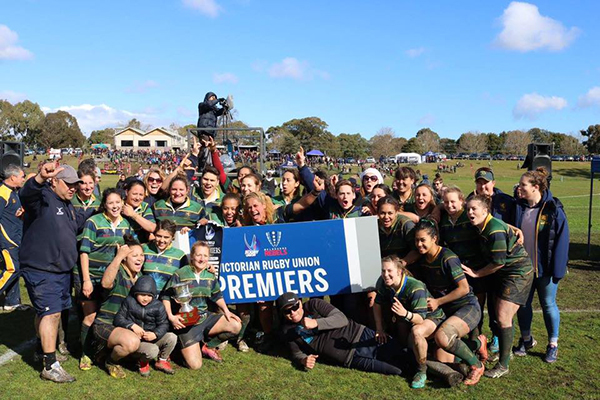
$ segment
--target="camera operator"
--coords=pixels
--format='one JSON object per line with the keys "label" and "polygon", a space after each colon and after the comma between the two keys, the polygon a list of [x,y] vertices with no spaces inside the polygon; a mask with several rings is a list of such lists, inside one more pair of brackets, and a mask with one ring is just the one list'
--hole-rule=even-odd
{"label": "camera operator", "polygon": [[[226,99],[223,98],[217,99],[217,95],[212,92],[208,92],[205,96],[204,101],[198,104],[199,117],[197,125],[198,128],[216,128],[217,124],[217,118],[227,112],[228,108]],[[194,154],[197,158],[197,162],[194,166],[198,171],[202,171],[206,165],[212,165],[212,162],[210,152],[207,146],[202,145],[198,154]],[[214,139],[217,131],[211,130],[198,132],[199,139],[202,144],[209,139],[209,136]],[[216,106],[220,104],[220,108]]]}

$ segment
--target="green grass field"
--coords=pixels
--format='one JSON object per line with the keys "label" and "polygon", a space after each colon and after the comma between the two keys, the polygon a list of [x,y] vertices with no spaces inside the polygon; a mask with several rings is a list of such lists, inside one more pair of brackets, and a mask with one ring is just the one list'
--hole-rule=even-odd
{"label": "green grass field", "polygon": [[[132,369],[126,379],[117,381],[97,367],[87,372],[78,371],[76,359],[71,358],[64,364],[66,369],[77,377],[77,382],[64,386],[42,381],[38,378],[39,366],[33,363],[31,347],[0,367],[0,398],[181,398],[228,399],[233,398],[270,399],[376,398],[389,399],[419,394],[428,398],[536,398],[553,399],[576,398],[600,398],[600,362],[594,356],[600,353],[600,296],[596,295],[600,282],[600,236],[597,232],[600,225],[600,182],[596,181],[591,257],[587,257],[587,237],[589,190],[589,163],[554,162],[554,177],[551,190],[563,202],[571,230],[570,270],[559,286],[558,302],[562,312],[559,361],[551,365],[543,362],[546,334],[541,314],[535,313],[533,331],[539,343],[530,356],[513,360],[510,375],[499,380],[483,379],[475,388],[461,386],[451,389],[436,381],[428,381],[426,389],[416,392],[411,390],[406,379],[359,372],[321,364],[309,372],[298,370],[286,358],[263,355],[253,352],[242,354],[229,346],[224,352],[225,363],[219,364],[207,360],[200,371],[191,371],[178,366],[175,377],[153,371],[151,378],[142,378]],[[0,314],[0,355],[33,337],[32,311]],[[523,171],[516,169],[516,162],[493,162],[498,187],[509,194]],[[466,192],[473,189],[471,162],[466,162],[466,167],[459,169],[457,174],[444,174],[445,183],[458,185]],[[105,175],[102,183],[103,187],[113,186],[117,176]],[[432,179],[434,164],[418,166]],[[473,170],[488,162],[473,162]]]}

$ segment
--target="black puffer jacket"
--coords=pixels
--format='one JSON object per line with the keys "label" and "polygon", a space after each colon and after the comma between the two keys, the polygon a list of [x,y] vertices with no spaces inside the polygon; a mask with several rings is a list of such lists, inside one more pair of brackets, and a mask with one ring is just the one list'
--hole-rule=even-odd
{"label": "black puffer jacket", "polygon": [[[199,117],[197,125],[198,129],[199,128],[217,127],[217,117],[222,115],[225,109],[217,107],[218,101],[217,96],[212,92],[208,92],[205,97],[203,102],[199,103],[198,107]],[[215,137],[215,131],[204,131],[199,133],[199,135],[206,134]],[[210,96],[215,96],[215,100],[209,100]]]}
{"label": "black puffer jacket", "polygon": [[[167,332],[169,327],[169,323],[164,305],[156,298],[157,292],[156,285],[152,276],[142,276],[137,281],[128,296],[122,304],[114,320],[114,326],[129,329],[135,324],[139,325],[143,329],[148,332],[151,331],[157,336],[157,340],[161,339]],[[151,294],[154,298],[149,304],[144,307],[136,300],[135,296],[140,293],[145,294]]]}

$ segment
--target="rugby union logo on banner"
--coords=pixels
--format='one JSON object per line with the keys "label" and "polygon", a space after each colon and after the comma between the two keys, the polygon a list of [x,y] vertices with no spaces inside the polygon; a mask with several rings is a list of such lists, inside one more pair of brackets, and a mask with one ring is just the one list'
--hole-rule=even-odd
{"label": "rugby union logo on banner", "polygon": [[281,240],[282,234],[279,230],[279,232],[275,231],[270,231],[272,232],[266,232],[265,234],[269,243],[273,248],[277,248]]}
{"label": "rugby union logo on banner", "polygon": [[264,249],[264,256],[283,256],[288,255],[287,248],[285,247],[279,247],[281,241],[282,235],[282,231],[271,231],[265,233],[268,241],[272,248],[273,249]]}
{"label": "rugby union logo on banner", "polygon": [[252,235],[252,241],[249,245],[246,235],[244,233],[244,240],[246,248],[245,249],[245,256],[248,257],[255,257],[258,253],[259,246],[257,240],[256,235]]}

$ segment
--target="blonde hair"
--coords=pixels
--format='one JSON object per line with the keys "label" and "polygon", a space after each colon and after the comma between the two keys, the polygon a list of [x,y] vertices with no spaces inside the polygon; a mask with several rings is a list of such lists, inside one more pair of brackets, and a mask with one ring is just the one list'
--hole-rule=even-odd
{"label": "blonde hair", "polygon": [[254,222],[249,212],[248,207],[248,202],[250,199],[254,199],[258,201],[265,206],[266,219],[265,223],[270,224],[274,223],[275,219],[274,217],[275,213],[274,207],[272,202],[270,198],[265,194],[261,192],[251,192],[244,197],[243,202],[243,209],[244,225],[253,225]]}
{"label": "blonde hair", "polygon": [[443,196],[441,197],[445,198],[447,194],[454,193],[456,193],[461,201],[464,202],[465,198],[464,194],[461,189],[456,186],[448,186],[444,189]]}
{"label": "blonde hair", "polygon": [[[155,173],[159,175],[162,181],[164,181],[166,176],[165,175],[161,168],[156,167],[152,167],[144,177],[143,182],[145,186],[145,195],[146,197],[150,195],[149,188],[148,180],[150,175],[153,173]],[[159,190],[160,192],[160,187]]]}

